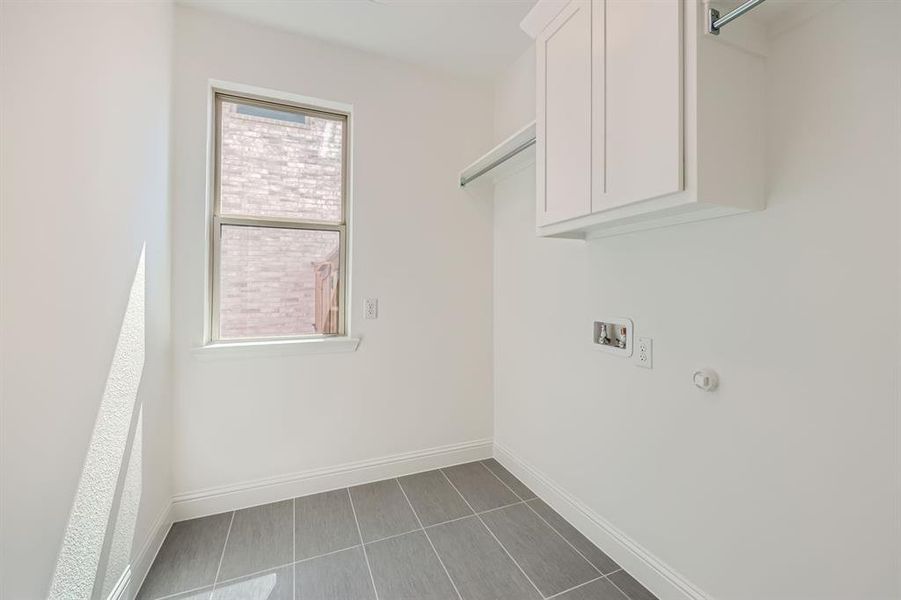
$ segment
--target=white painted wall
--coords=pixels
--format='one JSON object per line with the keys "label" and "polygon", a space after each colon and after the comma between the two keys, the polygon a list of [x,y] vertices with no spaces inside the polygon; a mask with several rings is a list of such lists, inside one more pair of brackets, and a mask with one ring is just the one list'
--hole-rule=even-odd
{"label": "white painted wall", "polygon": [[[534,234],[534,168],[498,185],[494,202],[494,339],[496,438],[715,599],[882,599],[899,598],[899,387],[899,184],[901,96],[898,89],[900,4],[885,2],[843,2],[773,39],[768,67],[769,208],[762,213],[674,227],[591,242],[537,239]],[[632,362],[598,352],[589,346],[591,320],[605,316],[633,317],[637,335],[654,337],[654,370],[637,369]],[[497,85],[496,122],[529,112],[522,102],[533,89],[527,58]],[[690,385],[691,370],[704,365],[718,370],[723,384],[716,394],[705,394]],[[520,123],[510,123],[496,133],[499,140]]]}
{"label": "white painted wall", "polygon": [[[174,482],[176,493],[185,494],[399,453],[488,438],[492,432],[491,384],[491,205],[460,192],[455,183],[460,168],[491,145],[491,87],[458,81],[404,64],[183,6],[177,9],[174,112],[175,174],[173,312],[175,398],[174,421]],[[212,78],[354,105],[354,199],[350,325],[363,342],[355,353],[309,356],[215,357],[194,351],[202,344],[208,81]],[[362,297],[380,298],[379,320],[361,320]]]}
{"label": "white painted wall", "polygon": [[499,141],[504,139],[531,121],[535,119],[535,97],[536,59],[535,46],[533,43],[521,56],[502,73],[495,85],[494,94],[494,138]]}
{"label": "white painted wall", "polygon": [[170,76],[172,9],[167,3],[71,3],[3,2],[0,11],[0,78],[2,85],[0,161],[2,212],[2,281],[0,327],[2,342],[0,557],[3,573],[0,596],[10,599],[106,597],[125,567],[137,557],[170,498],[169,408],[170,396],[169,313],[170,252],[168,190]]}

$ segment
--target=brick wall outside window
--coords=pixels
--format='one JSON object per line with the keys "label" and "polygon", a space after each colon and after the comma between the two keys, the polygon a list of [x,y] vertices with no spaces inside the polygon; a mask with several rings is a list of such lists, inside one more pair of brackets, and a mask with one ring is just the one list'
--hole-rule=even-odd
{"label": "brick wall outside window", "polygon": [[[341,221],[342,173],[342,122],[308,116],[303,124],[237,113],[237,104],[223,101],[221,122],[220,187],[221,214],[235,216],[284,217],[335,222]],[[322,333],[316,329],[316,266],[327,261],[333,263],[333,270],[337,272],[339,240],[336,232],[223,226],[220,247],[220,338],[233,338]]]}

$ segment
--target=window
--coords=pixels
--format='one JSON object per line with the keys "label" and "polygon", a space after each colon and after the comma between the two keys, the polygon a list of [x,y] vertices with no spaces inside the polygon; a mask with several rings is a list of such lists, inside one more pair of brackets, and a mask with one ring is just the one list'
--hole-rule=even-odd
{"label": "window", "polygon": [[241,341],[280,338],[341,335],[345,334],[347,149],[347,115],[223,93],[215,93],[215,158],[212,233],[211,337],[215,341]]}

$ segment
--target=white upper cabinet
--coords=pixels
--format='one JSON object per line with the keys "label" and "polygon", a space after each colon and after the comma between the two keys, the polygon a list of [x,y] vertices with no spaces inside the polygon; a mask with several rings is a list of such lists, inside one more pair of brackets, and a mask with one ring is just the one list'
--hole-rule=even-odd
{"label": "white upper cabinet", "polygon": [[[704,35],[700,0],[539,0],[521,26],[536,38],[537,72],[537,222],[539,235],[582,238],[604,236],[761,209],[764,205],[762,115],[759,102],[765,82],[764,59],[755,43],[750,51],[722,34],[717,39]],[[742,43],[755,36],[755,31],[740,32]],[[727,110],[735,117],[714,123]]]}
{"label": "white upper cabinet", "polygon": [[681,3],[673,0],[595,0],[596,12],[606,14],[594,38],[595,80],[596,107],[603,109],[603,128],[593,130],[596,153],[604,163],[596,166],[594,172],[599,179],[603,178],[603,185],[597,185],[592,204],[594,212],[637,201],[677,192],[682,189],[682,132]]}
{"label": "white upper cabinet", "polygon": [[540,49],[536,75],[543,93],[538,95],[537,110],[541,117],[537,121],[536,137],[537,141],[536,159],[539,166],[537,185],[537,211],[539,224],[553,223],[590,214],[592,176],[591,172],[592,74],[592,37],[591,2],[576,1],[567,6],[541,33],[536,41]]}

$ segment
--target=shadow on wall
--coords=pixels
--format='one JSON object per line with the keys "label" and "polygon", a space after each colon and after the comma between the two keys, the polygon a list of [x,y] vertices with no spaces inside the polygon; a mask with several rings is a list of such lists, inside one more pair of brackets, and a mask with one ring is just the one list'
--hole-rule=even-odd
{"label": "shadow on wall", "polygon": [[108,598],[111,592],[128,584],[132,546],[141,495],[142,410],[137,401],[145,360],[145,247],[142,246],[109,372],[50,586],[49,599]]}

